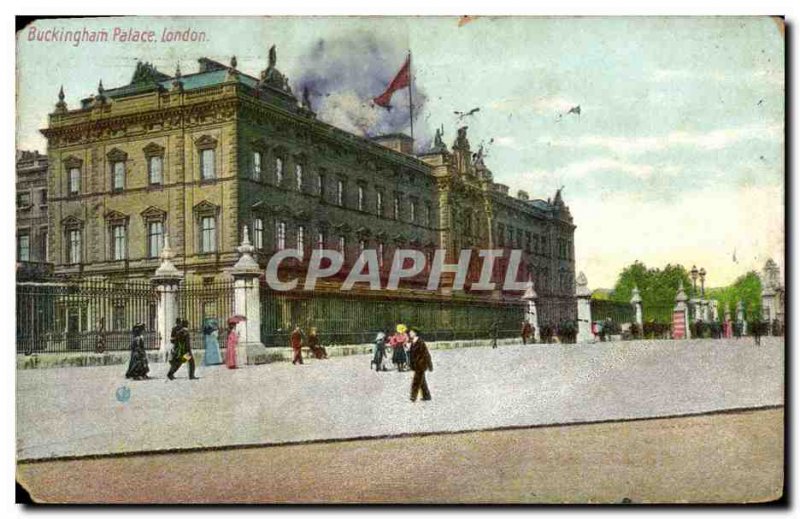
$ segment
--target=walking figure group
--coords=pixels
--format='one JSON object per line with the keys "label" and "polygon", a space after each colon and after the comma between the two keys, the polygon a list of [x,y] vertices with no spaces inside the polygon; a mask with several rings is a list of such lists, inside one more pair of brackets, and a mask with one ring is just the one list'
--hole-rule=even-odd
{"label": "walking figure group", "polygon": [[[410,401],[415,402],[421,392],[423,401],[431,400],[431,394],[425,377],[426,371],[433,371],[433,365],[430,353],[425,342],[419,336],[418,331],[413,328],[409,329],[403,323],[396,326],[396,332],[388,340],[388,346],[393,348],[392,361],[399,373],[409,369],[415,373],[412,379]],[[384,359],[387,355],[387,340],[385,332],[381,331],[376,335],[373,358],[369,367],[374,367],[377,372],[389,370],[383,365]]]}

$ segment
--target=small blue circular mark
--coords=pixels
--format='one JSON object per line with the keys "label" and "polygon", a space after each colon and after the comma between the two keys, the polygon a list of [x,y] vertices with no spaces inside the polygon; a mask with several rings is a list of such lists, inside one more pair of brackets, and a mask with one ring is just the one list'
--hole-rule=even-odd
{"label": "small blue circular mark", "polygon": [[116,389],[116,398],[119,402],[123,402],[123,403],[127,402],[130,398],[131,394],[131,389],[126,386],[122,386]]}

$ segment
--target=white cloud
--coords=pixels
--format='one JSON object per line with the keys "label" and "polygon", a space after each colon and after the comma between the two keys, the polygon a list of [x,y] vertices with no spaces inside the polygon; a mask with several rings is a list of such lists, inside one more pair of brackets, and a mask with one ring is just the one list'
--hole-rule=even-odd
{"label": "white cloud", "polygon": [[616,154],[633,154],[664,150],[676,147],[687,147],[703,150],[718,150],[744,141],[755,140],[782,142],[784,137],[782,124],[754,125],[738,127],[717,129],[705,132],[674,131],[662,136],[641,136],[631,137],[596,135],[587,135],[571,138],[554,139],[546,137],[541,137],[538,143],[569,148],[604,148]]}
{"label": "white cloud", "polygon": [[525,183],[538,182],[545,178],[564,180],[579,180],[597,172],[612,171],[626,173],[636,178],[641,179],[647,178],[656,172],[673,174],[677,169],[673,166],[657,169],[652,164],[635,163],[608,157],[599,156],[580,161],[571,163],[553,170],[545,170],[539,169],[522,173],[519,178]]}

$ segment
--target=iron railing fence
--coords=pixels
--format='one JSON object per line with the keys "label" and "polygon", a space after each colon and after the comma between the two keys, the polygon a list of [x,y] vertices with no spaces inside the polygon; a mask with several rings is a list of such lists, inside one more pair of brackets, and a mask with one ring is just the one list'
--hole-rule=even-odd
{"label": "iron railing fence", "polygon": [[148,280],[75,279],[71,280],[56,279],[51,281],[21,282],[16,283],[16,332],[17,352],[27,354],[40,353],[125,351],[130,348],[131,328],[138,323],[144,323],[146,330],[144,336],[146,349],[157,349],[158,339],[156,332],[156,294]]}
{"label": "iron railing fence", "polygon": [[440,298],[432,299],[417,299],[368,295],[356,296],[331,293],[280,293],[261,289],[261,341],[268,347],[288,345],[291,332],[297,324],[305,335],[312,327],[316,329],[321,342],[328,345],[373,343],[378,331],[393,333],[397,324],[402,323],[418,329],[426,341],[482,339],[490,338],[496,333],[497,338],[519,337],[522,320],[526,317],[527,305],[523,302],[486,301],[479,302]]}
{"label": "iron railing fence", "polygon": [[[234,315],[234,281],[214,281],[212,282],[185,282],[181,284],[177,292],[176,304],[179,318],[188,320],[192,347],[198,349],[204,348],[204,328],[206,324],[215,324],[218,332],[220,347],[224,347],[224,333],[228,318]],[[168,323],[168,329],[171,329],[174,323]]]}

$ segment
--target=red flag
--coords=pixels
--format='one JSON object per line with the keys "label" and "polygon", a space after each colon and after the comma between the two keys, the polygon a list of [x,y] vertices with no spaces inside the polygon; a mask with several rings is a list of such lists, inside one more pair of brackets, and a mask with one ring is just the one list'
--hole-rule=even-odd
{"label": "red flag", "polygon": [[401,68],[389,85],[383,94],[373,99],[373,102],[378,105],[385,108],[390,108],[389,104],[393,94],[396,91],[408,87],[410,84],[410,75],[409,71],[410,67],[410,55],[406,60]]}

